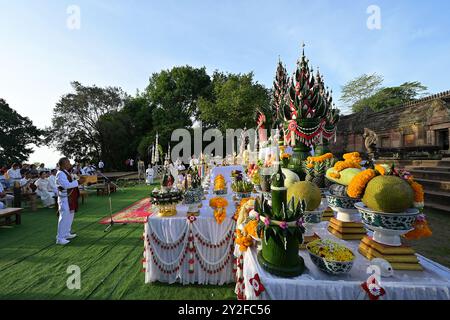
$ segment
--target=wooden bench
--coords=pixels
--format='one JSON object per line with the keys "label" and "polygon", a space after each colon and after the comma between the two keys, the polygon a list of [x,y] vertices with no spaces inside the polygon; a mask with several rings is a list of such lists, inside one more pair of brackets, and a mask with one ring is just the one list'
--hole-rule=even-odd
{"label": "wooden bench", "polygon": [[[102,196],[107,195],[108,195],[108,184],[103,184],[105,185],[97,185],[96,188],[97,192],[97,196],[102,195]],[[116,192],[116,188],[115,185],[111,184],[109,186],[109,191],[110,193],[114,193]]]}
{"label": "wooden bench", "polygon": [[[0,209],[0,219],[4,221],[0,221],[0,226],[8,226],[13,224],[13,222],[17,225],[21,225],[21,212],[24,210],[21,208],[8,208],[4,209]],[[14,221],[11,220],[11,217],[15,217]]]}

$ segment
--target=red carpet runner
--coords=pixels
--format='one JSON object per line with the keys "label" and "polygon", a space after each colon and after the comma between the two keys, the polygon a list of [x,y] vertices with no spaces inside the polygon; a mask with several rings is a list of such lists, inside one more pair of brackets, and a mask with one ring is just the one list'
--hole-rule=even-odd
{"label": "red carpet runner", "polygon": [[[123,224],[139,223],[143,224],[146,223],[148,217],[152,214],[150,211],[150,207],[151,207],[149,198],[145,198],[135,203],[128,207],[113,215],[113,219],[114,223]],[[105,225],[110,223],[110,216],[103,218],[100,222],[100,224],[105,224]]]}

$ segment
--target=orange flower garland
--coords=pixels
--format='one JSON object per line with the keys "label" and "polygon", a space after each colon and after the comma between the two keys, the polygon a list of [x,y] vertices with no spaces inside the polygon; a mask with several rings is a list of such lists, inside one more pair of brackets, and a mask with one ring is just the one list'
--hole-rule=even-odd
{"label": "orange flower garland", "polygon": [[386,175],[387,171],[386,170],[383,166],[379,165],[375,165],[375,170],[382,175]]}
{"label": "orange flower garland", "polygon": [[210,200],[209,204],[214,210],[214,215],[216,220],[218,224],[222,224],[226,217],[226,207],[228,206],[228,202],[226,199],[219,197],[215,197]]}
{"label": "orange flower garland", "polygon": [[420,184],[416,182],[411,178],[407,180],[414,192],[414,201],[417,203],[423,203],[424,201],[424,193],[423,186]]}
{"label": "orange flower garland", "polygon": [[354,152],[352,153],[348,153],[343,155],[344,161],[339,161],[334,165],[335,173],[330,174],[331,177],[338,179],[340,178],[340,176],[339,172],[349,168],[354,168],[361,169],[361,165],[360,164],[362,160],[359,153],[358,152]]}
{"label": "orange flower garland", "polygon": [[258,221],[254,220],[250,220],[244,227],[244,230],[246,234],[251,236],[255,238],[259,237],[257,235],[257,233]]}
{"label": "orange flower garland", "polygon": [[343,155],[343,159],[346,160],[356,159],[359,158],[359,159],[361,158],[359,152],[351,152],[353,153],[348,153]]}
{"label": "orange flower garland", "polygon": [[417,220],[414,225],[414,230],[404,235],[403,237],[408,240],[418,240],[422,238],[432,237],[432,232],[430,228],[426,219],[417,219]]}
{"label": "orange flower garland", "polygon": [[309,162],[316,163],[316,162],[320,163],[333,158],[333,154],[332,153],[328,153],[321,156],[313,157],[308,157],[307,160]]}
{"label": "orange flower garland", "polygon": [[361,172],[354,177],[351,181],[348,187],[347,192],[348,196],[352,198],[360,198],[363,194],[366,187],[369,182],[377,175],[375,170],[371,169],[368,169]]}
{"label": "orange flower garland", "polygon": [[236,239],[235,241],[238,246],[239,244],[239,248],[241,252],[245,252],[247,249],[249,247],[253,245],[253,240],[250,235],[244,236],[240,230],[236,230]]}

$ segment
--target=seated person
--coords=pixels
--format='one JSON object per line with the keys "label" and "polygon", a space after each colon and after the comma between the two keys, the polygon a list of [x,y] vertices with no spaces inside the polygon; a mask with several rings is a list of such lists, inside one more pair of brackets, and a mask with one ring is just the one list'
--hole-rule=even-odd
{"label": "seated person", "polygon": [[49,191],[49,181],[47,178],[47,172],[43,171],[39,173],[39,179],[34,182],[35,186],[37,187],[36,192],[36,193],[40,198],[42,201],[44,206],[46,207],[50,207],[55,205],[55,201],[54,199],[55,193]]}
{"label": "seated person", "polygon": [[54,192],[56,194],[57,194],[57,190],[56,179],[57,170],[55,169],[54,169],[50,171],[50,174],[48,178],[49,182],[49,190],[47,191]]}
{"label": "seated person", "polygon": [[20,167],[18,163],[14,163],[11,168],[7,171],[7,176],[9,176],[9,181],[10,187],[15,181],[19,181],[21,178],[22,177],[20,173]]}
{"label": "seated person", "polygon": [[30,166],[30,170],[28,171],[31,175],[32,178],[38,178],[39,174],[38,169],[37,171],[36,164],[35,166],[34,164]]}
{"label": "seated person", "polygon": [[0,182],[0,209],[2,209],[6,207],[7,206],[12,207],[14,196],[6,194],[4,190],[3,186]]}
{"label": "seated person", "polygon": [[35,192],[36,188],[36,187],[34,184],[35,179],[32,179],[32,175],[30,172],[26,172],[25,174],[20,181],[21,192],[24,194],[32,193]]}

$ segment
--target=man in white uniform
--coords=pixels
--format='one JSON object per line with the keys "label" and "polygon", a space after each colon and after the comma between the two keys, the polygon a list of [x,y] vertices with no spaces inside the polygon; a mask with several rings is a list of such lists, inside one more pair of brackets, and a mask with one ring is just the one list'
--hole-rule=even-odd
{"label": "man in white uniform", "polygon": [[74,238],[78,235],[74,234],[71,234],[71,228],[75,212],[75,210],[71,210],[69,204],[69,199],[72,195],[72,191],[77,190],[79,184],[78,181],[74,180],[73,181],[69,172],[71,168],[70,162],[68,158],[62,158],[59,162],[59,166],[60,170],[56,173],[56,182],[58,189],[58,205],[59,213],[58,228],[57,235],[56,244],[65,245],[71,242],[69,240]]}

